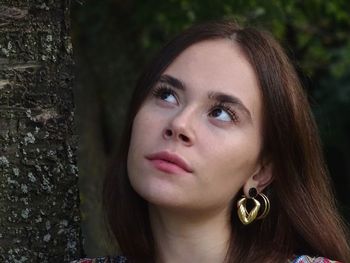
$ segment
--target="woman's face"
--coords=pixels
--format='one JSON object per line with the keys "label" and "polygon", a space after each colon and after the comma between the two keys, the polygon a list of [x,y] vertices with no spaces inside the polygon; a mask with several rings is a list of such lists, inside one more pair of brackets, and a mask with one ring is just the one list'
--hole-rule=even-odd
{"label": "woman's face", "polygon": [[134,120],[128,157],[128,173],[131,184],[135,191],[146,200],[155,205],[171,208],[209,211],[211,209],[227,208],[235,195],[253,176],[260,168],[259,156],[262,145],[262,102],[257,80],[253,69],[235,43],[227,40],[211,40],[194,44],[180,54],[162,75],[142,105]]}

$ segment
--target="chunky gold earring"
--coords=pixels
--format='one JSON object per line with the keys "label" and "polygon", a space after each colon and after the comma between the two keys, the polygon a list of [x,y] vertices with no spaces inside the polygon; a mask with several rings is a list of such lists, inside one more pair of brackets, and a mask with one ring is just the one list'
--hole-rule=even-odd
{"label": "chunky gold earring", "polygon": [[254,200],[253,201],[255,205],[253,207],[250,212],[248,212],[246,206],[247,200],[248,198],[246,196],[242,196],[242,198],[238,201],[237,205],[238,209],[238,216],[241,222],[245,225],[247,225],[253,222],[256,218],[258,214],[259,210],[261,206],[260,202],[253,197],[255,197],[257,192],[255,188],[251,188],[249,191],[249,199]]}
{"label": "chunky gold earring", "polygon": [[[261,193],[257,195],[257,192],[255,188],[251,188],[250,190],[249,188],[249,197],[247,197],[243,195],[241,199],[240,198],[237,204],[238,210],[238,216],[241,222],[245,225],[247,225],[251,223],[256,219],[262,219],[266,217],[270,210],[270,202],[266,195]],[[254,198],[258,195],[262,197],[261,198],[264,202],[264,209],[262,213],[258,216],[259,211],[261,207],[261,205],[259,201]],[[250,199],[254,202],[254,206],[249,213],[247,210],[246,205],[248,199]]]}

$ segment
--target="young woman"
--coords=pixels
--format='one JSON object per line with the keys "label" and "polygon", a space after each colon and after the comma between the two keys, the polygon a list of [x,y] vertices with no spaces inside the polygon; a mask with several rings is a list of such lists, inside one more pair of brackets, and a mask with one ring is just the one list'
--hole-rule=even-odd
{"label": "young woman", "polygon": [[[140,78],[133,97],[122,146],[117,156],[113,158],[111,171],[105,180],[104,201],[110,229],[118,244],[123,257],[95,259],[95,262],[146,262],[166,263],[173,262],[332,262],[327,258],[350,263],[350,251],[345,228],[336,208],[321,150],[315,123],[304,92],[296,74],[281,47],[268,33],[252,28],[243,28],[233,22],[212,22],[192,27],[167,44]],[[80,262],[94,262],[86,259]]]}

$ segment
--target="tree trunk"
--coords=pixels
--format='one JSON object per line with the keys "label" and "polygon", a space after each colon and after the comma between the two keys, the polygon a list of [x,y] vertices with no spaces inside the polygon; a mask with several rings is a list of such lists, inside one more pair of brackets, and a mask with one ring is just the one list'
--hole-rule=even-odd
{"label": "tree trunk", "polygon": [[0,0],[0,262],[66,262],[82,256],[82,246],[80,226],[79,199],[76,154],[77,141],[73,125],[73,73],[72,49],[69,35],[69,0],[37,0],[33,1],[13,0]]}

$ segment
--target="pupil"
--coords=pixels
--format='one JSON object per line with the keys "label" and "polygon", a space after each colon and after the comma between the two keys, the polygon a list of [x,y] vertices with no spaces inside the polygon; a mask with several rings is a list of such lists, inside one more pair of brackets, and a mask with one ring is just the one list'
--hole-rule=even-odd
{"label": "pupil", "polygon": [[168,98],[169,94],[170,96],[169,92],[165,92],[161,94],[161,99],[165,99]]}
{"label": "pupil", "polygon": [[217,109],[213,110],[213,113],[212,113],[214,117],[216,117],[220,115],[221,111],[221,109]]}

